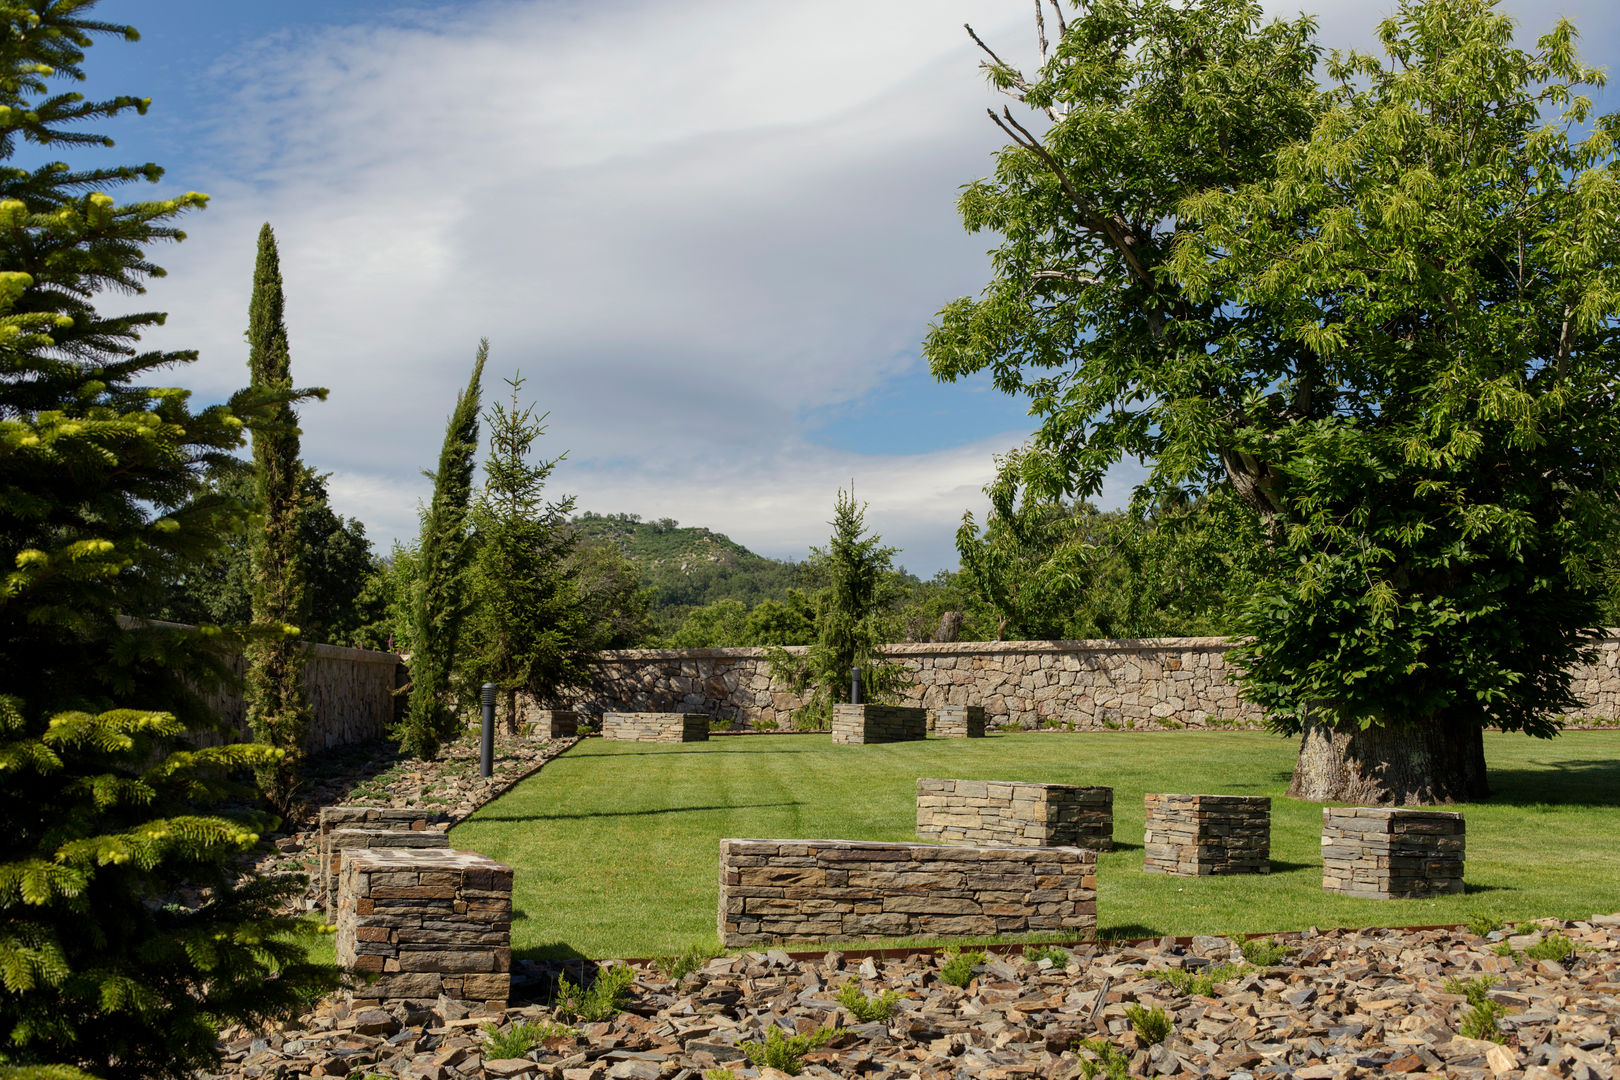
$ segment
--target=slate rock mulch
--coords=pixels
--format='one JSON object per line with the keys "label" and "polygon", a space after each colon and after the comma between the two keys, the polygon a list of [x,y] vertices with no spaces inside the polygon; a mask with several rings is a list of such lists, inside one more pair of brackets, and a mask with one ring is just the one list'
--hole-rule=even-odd
{"label": "slate rock mulch", "polygon": [[[1270,968],[1238,971],[1206,997],[1181,995],[1154,971],[1205,969],[1240,956],[1229,939],[1202,936],[1186,947],[1168,939],[1136,946],[1084,945],[1057,964],[1013,954],[988,959],[965,990],[940,980],[943,957],[921,953],[854,962],[835,950],[816,960],[795,960],[779,950],[716,958],[675,984],[654,965],[638,965],[629,1008],[610,1022],[578,1025],[518,1058],[486,1057],[486,1027],[555,1021],[543,993],[557,972],[540,964],[519,965],[517,985],[542,994],[498,1012],[441,999],[357,1011],[332,1000],[277,1033],[225,1032],[225,1066],[198,1080],[289,1080],[296,1077],[381,1077],[428,1080],[702,1080],[707,1069],[772,1080],[785,1074],[749,1065],[742,1046],[777,1026],[787,1033],[843,1028],[837,1039],[805,1055],[801,1076],[997,1080],[1082,1077],[1092,1061],[1081,1040],[1103,1038],[1127,1059],[1129,1075],[1253,1080],[1343,1080],[1389,1076],[1444,1076],[1460,1080],[1605,1080],[1616,1075],[1620,1020],[1620,914],[1573,922],[1549,920],[1485,939],[1463,930],[1333,930],[1280,936],[1291,952]],[[1462,1037],[1458,1031],[1471,1005],[1459,987],[1482,980],[1500,1009],[1499,1042]],[[891,1019],[862,1024],[835,1000],[846,981],[870,995],[893,989],[901,996]],[[1150,1047],[1137,1038],[1126,1012],[1129,1005],[1162,1008],[1172,1022],[1168,1039]],[[1561,934],[1575,947],[1562,962],[1527,959],[1522,950],[1550,934]]]}

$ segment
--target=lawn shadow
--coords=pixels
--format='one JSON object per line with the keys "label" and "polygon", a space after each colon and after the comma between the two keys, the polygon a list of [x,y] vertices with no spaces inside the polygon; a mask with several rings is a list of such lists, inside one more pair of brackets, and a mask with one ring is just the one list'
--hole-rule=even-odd
{"label": "lawn shadow", "polygon": [[1106,926],[1099,926],[1096,931],[1096,937],[1101,942],[1107,942],[1111,940],[1125,940],[1160,937],[1166,932],[1141,923],[1122,923]]}
{"label": "lawn shadow", "polygon": [[1498,891],[1520,891],[1510,886],[1486,885],[1464,881],[1463,890],[1465,895]]}
{"label": "lawn shadow", "polygon": [[[730,750],[712,750],[695,749],[691,750],[643,751],[632,751],[617,753],[572,752],[569,757],[578,758],[620,758],[628,756],[665,756],[689,754],[734,755],[756,753],[762,751]],[[802,749],[767,751],[774,754],[796,754],[808,752]]]}
{"label": "lawn shadow", "polygon": [[624,811],[594,811],[579,813],[545,813],[518,815],[480,815],[470,820],[477,822],[528,822],[550,820],[578,820],[592,818],[657,815],[722,810],[734,810],[794,806],[803,805],[799,800],[753,804],[690,806]]}
{"label": "lawn shadow", "polygon": [[1306,870],[1320,870],[1322,865],[1320,862],[1310,863],[1298,863],[1272,859],[1269,864],[1271,873],[1283,873]]}
{"label": "lawn shadow", "polygon": [[554,941],[513,950],[513,959],[541,963],[565,964],[570,965],[578,963],[589,964],[589,957],[565,941]]}
{"label": "lawn shadow", "polygon": [[1620,807],[1620,756],[1608,759],[1575,759],[1545,762],[1539,769],[1488,769],[1487,778],[1493,793],[1485,805],[1505,805],[1522,807],[1561,806]]}
{"label": "lawn shadow", "polygon": [[1118,852],[1139,851],[1143,850],[1143,844],[1139,843],[1133,843],[1126,841],[1116,840],[1112,841],[1111,851]]}

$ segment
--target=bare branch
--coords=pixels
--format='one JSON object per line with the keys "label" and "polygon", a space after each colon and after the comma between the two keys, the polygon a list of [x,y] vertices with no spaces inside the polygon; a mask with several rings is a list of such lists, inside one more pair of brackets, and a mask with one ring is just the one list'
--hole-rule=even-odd
{"label": "bare branch", "polygon": [[1034,270],[1030,276],[1032,280],[1062,280],[1085,285],[1093,285],[1104,284],[1103,279],[1094,276],[1086,275],[1073,271],[1053,269]]}
{"label": "bare branch", "polygon": [[1557,378],[1562,379],[1567,373],[1574,336],[1573,305],[1566,303],[1564,310],[1562,323],[1559,336],[1556,366]]}
{"label": "bare branch", "polygon": [[964,23],[964,27],[980,49],[990,57],[996,67],[1016,72],[1015,68],[1001,59],[974,31],[970,24]]}
{"label": "bare branch", "polygon": [[1105,218],[1087,205],[1073,185],[1064,169],[1040,143],[1038,139],[1012,116],[1010,109],[1004,108],[1001,116],[987,109],[992,120],[1019,145],[1037,156],[1057,178],[1087,227],[1103,235],[1116,249],[1125,261],[1132,275],[1152,289],[1153,279],[1132,249],[1133,245],[1128,240],[1122,222]]}
{"label": "bare branch", "polygon": [[1049,47],[1045,27],[1042,4],[1041,0],[1035,0],[1035,13],[1039,50],[1043,61],[1047,58]]}
{"label": "bare branch", "polygon": [[[993,63],[981,63],[981,67],[1012,72],[1011,88],[997,86],[999,91],[1023,103],[1031,86],[1020,72],[1004,61],[979,37],[969,24],[963,23],[964,27],[981,50],[988,55]],[[1059,118],[1052,107],[1046,107],[1044,111],[1048,117],[1055,121]]]}
{"label": "bare branch", "polygon": [[1049,0],[1053,9],[1058,29],[1060,42],[1067,31],[1067,26],[1059,4],[1059,0]]}

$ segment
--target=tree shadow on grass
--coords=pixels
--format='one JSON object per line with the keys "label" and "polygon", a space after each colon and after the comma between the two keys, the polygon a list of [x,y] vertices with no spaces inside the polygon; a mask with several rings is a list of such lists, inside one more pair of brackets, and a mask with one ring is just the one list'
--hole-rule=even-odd
{"label": "tree shadow on grass", "polygon": [[1607,759],[1572,759],[1542,763],[1538,769],[1489,769],[1488,778],[1493,794],[1486,802],[1490,805],[1507,805],[1524,807],[1557,806],[1620,807],[1620,752],[1616,757]]}
{"label": "tree shadow on grass", "polygon": [[[763,751],[733,750],[716,750],[695,749],[691,750],[645,751],[634,751],[615,753],[572,752],[569,757],[576,758],[586,757],[595,758],[620,758],[630,756],[667,756],[691,754],[726,755],[755,754]],[[809,752],[802,749],[786,749],[765,751],[774,754],[797,754]]]}
{"label": "tree shadow on grass", "polygon": [[1166,932],[1144,924],[1132,922],[1098,926],[1095,937],[1101,942],[1116,941],[1160,937]]}
{"label": "tree shadow on grass", "polygon": [[803,805],[799,800],[753,804],[690,806],[637,810],[615,811],[595,811],[576,813],[545,813],[514,815],[481,815],[472,820],[479,823],[488,822],[528,822],[550,820],[576,820],[593,818],[633,816],[645,816],[721,810],[734,810],[794,806]]}
{"label": "tree shadow on grass", "polygon": [[1304,863],[1290,862],[1273,859],[1270,862],[1270,872],[1273,874],[1307,870],[1321,870],[1321,862],[1311,863]]}
{"label": "tree shadow on grass", "polygon": [[1464,881],[1463,891],[1465,895],[1498,891],[1520,891],[1512,886],[1486,885]]}

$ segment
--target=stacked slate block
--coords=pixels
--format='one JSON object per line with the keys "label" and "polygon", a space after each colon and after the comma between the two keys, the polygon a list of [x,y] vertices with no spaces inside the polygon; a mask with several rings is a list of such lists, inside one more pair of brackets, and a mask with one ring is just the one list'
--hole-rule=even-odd
{"label": "stacked slate block", "polygon": [[[445,830],[449,824],[449,815],[415,808],[400,809],[357,806],[333,806],[320,809],[318,832],[318,846],[321,866],[320,893],[323,909],[330,918],[338,871],[341,865],[341,847],[364,848],[383,846],[446,848],[448,843]],[[342,834],[334,844],[335,833]]]}
{"label": "stacked slate block", "polygon": [[920,778],[917,782],[917,832],[920,837],[944,843],[1054,847],[1081,847],[1096,850],[1111,850],[1113,826],[1113,788],[1018,782]]}
{"label": "stacked slate block", "polygon": [[980,738],[985,736],[985,709],[981,706],[944,706],[939,709],[932,730],[936,736],[950,738]]}
{"label": "stacked slate block", "polygon": [[510,991],[511,869],[481,855],[466,851],[375,848],[350,852],[338,880],[336,951],[341,968],[372,980],[354,990],[355,1007],[392,1000],[448,998],[504,1005]]}
{"label": "stacked slate block", "polygon": [[607,740],[642,742],[684,742],[707,741],[709,737],[709,716],[698,713],[607,713],[603,715],[602,736]]}
{"label": "stacked slate block", "polygon": [[533,739],[559,739],[576,737],[578,733],[579,715],[577,711],[563,710],[533,710],[528,713],[527,721],[533,725],[530,734]]}
{"label": "stacked slate block", "polygon": [[722,839],[720,845],[719,937],[725,947],[780,941],[826,941],[878,936],[963,936],[1043,932],[1077,939],[1094,933],[1096,920],[1096,852],[1080,848],[975,847],[826,840]]}
{"label": "stacked slate block", "polygon": [[1270,801],[1268,797],[1179,794],[1146,794],[1145,803],[1144,870],[1151,872],[1188,876],[1269,873]]}
{"label": "stacked slate block", "polygon": [[915,707],[862,704],[836,704],[834,708],[832,723],[832,741],[836,744],[860,744],[923,740],[927,734],[927,714],[925,708]]}
{"label": "stacked slate block", "polygon": [[1430,896],[1463,892],[1465,825],[1462,813],[1400,808],[1323,807],[1322,846],[1324,891],[1378,899]]}

